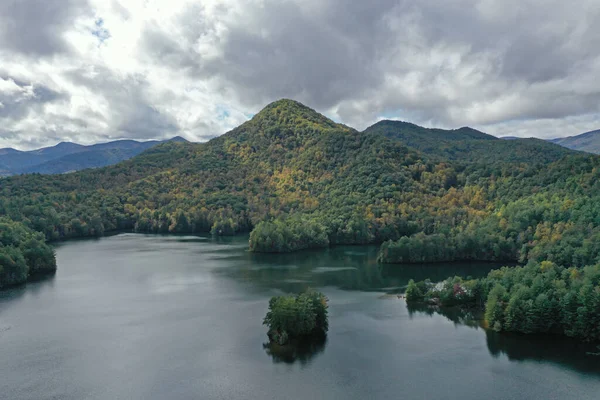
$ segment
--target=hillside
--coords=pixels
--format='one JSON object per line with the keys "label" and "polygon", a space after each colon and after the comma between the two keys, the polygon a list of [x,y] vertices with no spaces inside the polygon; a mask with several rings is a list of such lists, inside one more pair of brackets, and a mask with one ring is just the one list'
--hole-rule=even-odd
{"label": "hillside", "polygon": [[407,122],[383,120],[366,129],[363,133],[381,135],[399,141],[409,147],[440,159],[471,162],[489,165],[494,164],[542,162],[556,161],[570,152],[559,146],[534,138],[524,139],[503,140],[468,127],[452,130],[435,129],[425,128]]}
{"label": "hillside", "polygon": [[570,149],[592,153],[596,154],[600,154],[600,130],[596,130],[588,132],[579,135],[563,138],[559,138],[551,140],[552,142]]}
{"label": "hillside", "polygon": [[[255,252],[284,252],[341,244],[380,243],[379,261],[385,263],[416,263],[465,260],[521,262],[528,264],[527,270],[501,275],[493,271],[484,281],[454,278],[444,283],[444,291],[432,293],[430,282],[409,285],[411,297],[440,296],[444,304],[485,304],[494,329],[531,333],[551,331],[587,340],[600,340],[597,318],[600,301],[600,275],[594,267],[581,267],[600,264],[600,158],[537,140],[495,140],[473,130],[452,131],[455,139],[438,139],[435,147],[427,130],[412,134],[409,142],[390,128],[385,135],[379,129],[360,132],[334,122],[299,103],[285,99],[269,105],[244,124],[222,136],[202,144],[172,142],[156,146],[131,159],[112,166],[59,175],[19,175],[0,180],[0,215],[4,228],[0,233],[0,287],[22,282],[38,271],[52,271],[55,266],[54,253],[41,241],[103,235],[107,231],[122,229],[153,233],[185,233],[208,232],[221,236],[250,231],[249,249]],[[13,240],[10,232],[19,232],[20,241]],[[566,329],[576,321],[577,329]]]}
{"label": "hillside", "polygon": [[392,120],[382,120],[369,127],[366,131],[378,132],[387,136],[405,141],[407,145],[416,146],[422,146],[424,142],[431,146],[438,140],[446,141],[458,141],[470,139],[487,140],[498,140],[498,138],[468,127],[464,127],[457,129],[449,130],[434,128],[425,128],[409,122]]}
{"label": "hillside", "polygon": [[373,125],[365,130],[364,133],[381,135],[401,142],[407,146],[429,154],[433,154],[443,156],[449,156],[448,149],[457,149],[459,143],[466,141],[495,141],[497,138],[467,127],[453,130],[449,130],[425,128],[408,122],[400,121],[382,120]]}
{"label": "hillside", "polygon": [[[87,146],[66,142],[61,142],[55,146],[29,151],[21,151],[9,148],[0,149],[0,176],[32,173],[55,174],[75,171],[88,168],[95,168],[115,164],[139,154],[152,147],[165,142],[166,141],[150,141],[142,142],[131,140],[119,140],[110,142]],[[178,137],[169,140],[174,141],[186,141],[182,138]]]}
{"label": "hillside", "polygon": [[[222,136],[203,144],[175,143],[162,144],[118,165],[57,176],[29,175],[5,178],[0,189],[0,213],[46,235],[50,240],[99,235],[114,229],[133,229],[139,232],[211,232],[224,235],[252,231],[250,245],[252,251],[279,252],[344,243],[384,243],[380,259],[384,262],[412,262],[458,260],[550,260],[561,264],[582,265],[600,260],[595,238],[600,238],[600,200],[599,157],[580,154],[540,140],[501,141],[470,129],[452,131],[458,138],[439,141],[439,147],[419,145],[419,140],[430,144],[429,130],[413,133],[409,147],[390,130],[387,134],[371,129],[361,133],[349,127],[337,124],[302,104],[283,99],[267,106],[249,121]],[[431,252],[417,253],[410,250],[431,248]]]}

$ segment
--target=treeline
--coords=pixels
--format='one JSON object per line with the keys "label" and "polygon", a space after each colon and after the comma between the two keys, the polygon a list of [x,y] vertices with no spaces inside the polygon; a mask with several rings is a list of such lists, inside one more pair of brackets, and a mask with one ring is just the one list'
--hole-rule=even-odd
{"label": "treeline", "polygon": [[483,307],[485,311],[485,319],[489,327],[497,331],[504,331],[526,333],[547,333],[560,334],[586,341],[600,341],[600,265],[582,267],[561,267],[548,261],[530,263],[523,267],[507,267],[492,271],[483,279],[467,279],[455,277],[437,284],[426,281],[418,282],[410,281],[406,291],[407,303],[428,302],[438,303],[444,306],[464,306]]}
{"label": "treeline", "polygon": [[495,202],[494,209],[482,213],[469,223],[457,224],[453,226],[437,223],[431,234],[422,232],[393,241],[388,241],[382,244],[379,256],[380,261],[386,263],[410,263],[467,260],[494,261],[517,261],[523,263],[530,261],[551,261],[559,265],[567,265],[580,267],[600,263],[600,197],[596,194],[586,195],[576,193],[566,194],[560,187],[551,192],[525,196],[517,200],[502,203],[503,198],[498,198]]}
{"label": "treeline", "polygon": [[298,219],[290,219],[286,221],[262,222],[257,225],[250,235],[249,244],[249,250],[256,252],[273,253],[290,252],[304,249],[325,247],[329,246],[329,239],[323,226],[313,221]]}
{"label": "treeline", "polygon": [[436,234],[426,235],[422,232],[410,237],[405,236],[397,241],[387,241],[382,244],[378,260],[384,263],[430,263],[444,261],[512,261],[518,258],[517,244],[500,235],[484,234],[476,232],[461,232],[452,237],[444,234]]}
{"label": "treeline", "polygon": [[4,288],[10,286],[20,284],[25,282],[30,278],[40,274],[49,273],[56,271],[56,264],[55,255],[53,249],[45,243],[43,235],[28,228],[19,223],[4,218],[0,218],[0,288]]}

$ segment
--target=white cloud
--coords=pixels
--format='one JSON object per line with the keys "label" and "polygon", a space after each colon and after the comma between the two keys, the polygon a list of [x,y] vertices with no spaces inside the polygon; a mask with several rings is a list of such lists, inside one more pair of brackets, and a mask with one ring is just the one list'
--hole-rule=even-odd
{"label": "white cloud", "polygon": [[0,112],[0,146],[28,148],[70,139],[83,143],[120,138],[163,138],[180,134],[192,140],[206,140],[236,126],[267,103],[283,97],[294,98],[342,122],[362,129],[381,118],[398,118],[429,126],[454,127],[469,125],[492,134],[547,137],[567,136],[600,127],[600,54],[600,32],[594,23],[600,18],[600,6],[596,0],[579,0],[576,5],[555,0],[480,0],[418,1],[376,0],[369,2],[349,2],[342,0],[202,0],[66,0],[60,4],[39,0],[23,0],[0,4]]}

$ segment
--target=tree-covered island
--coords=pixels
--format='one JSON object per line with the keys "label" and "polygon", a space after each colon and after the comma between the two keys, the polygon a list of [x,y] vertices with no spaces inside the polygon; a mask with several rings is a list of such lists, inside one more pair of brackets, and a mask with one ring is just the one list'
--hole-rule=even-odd
{"label": "tree-covered island", "polygon": [[268,327],[268,337],[271,342],[280,345],[293,344],[305,340],[310,340],[316,338],[324,337],[329,329],[328,320],[328,298],[323,294],[313,290],[309,290],[305,292],[297,295],[277,296],[271,298],[269,302],[269,309],[262,323]]}

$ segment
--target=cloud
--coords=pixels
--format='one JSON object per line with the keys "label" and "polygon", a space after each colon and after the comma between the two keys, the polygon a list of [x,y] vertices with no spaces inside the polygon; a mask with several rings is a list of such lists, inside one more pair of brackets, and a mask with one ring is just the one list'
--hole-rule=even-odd
{"label": "cloud", "polygon": [[69,46],[63,35],[70,25],[78,18],[90,13],[89,4],[84,0],[63,0],[59,1],[45,0],[7,0],[0,2],[0,48],[18,53],[40,56],[48,56],[56,53],[68,51]]}
{"label": "cloud", "polygon": [[5,118],[14,120],[18,120],[26,117],[30,112],[34,112],[46,103],[55,101],[64,95],[43,86],[35,86],[14,80],[10,78],[5,79],[0,76],[0,100],[2,107],[0,110],[0,118]]}
{"label": "cloud", "polygon": [[68,0],[59,2],[34,0],[0,2],[0,125],[0,145],[27,147],[66,139],[86,143],[117,138],[151,139],[181,134],[192,140],[204,140],[221,134],[239,124],[269,102],[285,97],[297,99],[337,120],[361,129],[382,118],[399,118],[428,126],[453,127],[469,125],[492,134],[547,137],[567,136],[600,127],[600,54],[600,31],[596,26],[600,16],[600,6],[596,0],[581,0],[575,5],[555,0],[456,0],[440,1],[376,0],[369,2],[350,2],[343,0],[111,0]]}

